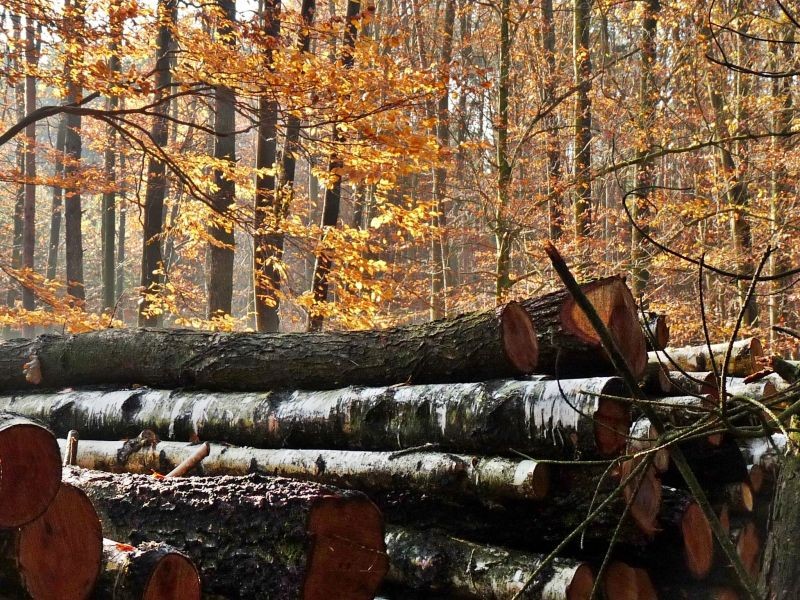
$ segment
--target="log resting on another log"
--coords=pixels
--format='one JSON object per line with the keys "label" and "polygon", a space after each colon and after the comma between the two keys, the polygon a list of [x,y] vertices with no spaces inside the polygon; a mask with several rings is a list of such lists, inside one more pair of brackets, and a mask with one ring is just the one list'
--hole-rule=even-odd
{"label": "log resting on another log", "polygon": [[99,519],[91,501],[83,491],[63,482],[46,511],[37,518],[19,528],[0,531],[0,597],[31,598],[36,600],[55,599],[87,599],[94,588],[101,568],[103,538]]}
{"label": "log resting on another log", "polygon": [[[704,345],[675,348],[666,348],[662,351],[648,352],[648,362],[664,364],[667,368],[672,370],[675,364],[684,371],[692,372],[701,371],[715,371],[708,350],[708,346]],[[760,341],[756,338],[747,338],[734,343],[728,370],[727,376],[746,377],[760,368],[756,360],[764,355]],[[729,343],[725,342],[711,345],[712,356],[717,372],[721,371]]]}
{"label": "log resting on another log", "polygon": [[[591,323],[566,289],[563,289],[543,296],[522,301],[522,305],[532,318],[538,339],[538,362],[536,371],[566,377],[609,374],[615,373],[612,363]],[[615,340],[630,369],[637,378],[643,374],[647,361],[644,334],[638,321],[636,304],[623,278],[618,275],[583,284],[582,289]]]}
{"label": "log resting on another log", "polygon": [[575,559],[557,558],[545,567],[523,594],[516,596],[543,561],[544,555],[523,553],[494,546],[481,545],[455,538],[434,530],[421,531],[408,528],[388,527],[386,535],[386,548],[391,562],[387,581],[411,589],[465,598],[508,600],[515,598],[537,600],[545,597],[551,600],[589,600],[594,582],[592,571],[588,564]]}
{"label": "log resting on another log", "polygon": [[719,399],[719,388],[716,375],[711,371],[689,372],[684,373],[679,371],[669,371],[669,378],[672,382],[675,394],[686,395],[709,396],[715,399]]}
{"label": "log resting on another log", "polygon": [[223,477],[155,478],[143,475],[102,473],[66,467],[63,479],[85,491],[95,505],[107,536],[136,545],[145,541],[157,541],[169,544],[186,553],[200,569],[204,592],[234,598],[302,598],[306,599],[341,598],[372,600],[388,567],[383,538],[383,522],[379,510],[361,493],[344,491],[307,482],[253,475],[242,477]]}
{"label": "log resting on another log", "polygon": [[0,412],[0,528],[18,527],[39,517],[47,508],[59,490],[61,479],[61,460],[57,442],[52,433],[39,424],[19,415]]}
{"label": "log resting on another log", "polygon": [[613,456],[623,451],[631,422],[628,404],[600,396],[622,394],[625,388],[619,378],[595,378],[580,380],[544,381],[495,380],[490,382],[331,390],[261,393],[217,393],[139,389],[119,391],[68,390],[55,394],[29,394],[0,396],[0,409],[9,408],[45,422],[62,437],[75,428],[87,439],[118,439],[136,436],[141,430],[151,430],[163,439],[180,441],[211,440],[242,446],[374,450],[402,449],[432,443],[449,452],[506,453],[512,448],[538,457]]}
{"label": "log resting on another log", "polygon": [[662,350],[668,346],[670,337],[670,331],[666,315],[653,312],[646,312],[643,314],[640,310],[637,314],[642,328],[645,332],[647,351]]}
{"label": "log resting on another log", "polygon": [[370,385],[470,381],[532,373],[537,365],[536,335],[531,320],[519,304],[512,302],[496,310],[466,314],[458,317],[385,330],[311,333],[219,333],[171,329],[112,329],[76,335],[44,335],[32,340],[16,339],[0,343],[0,390],[71,387],[85,385],[145,385],[168,388],[188,386],[205,389],[249,391],[272,389],[331,389],[348,385]]}
{"label": "log resting on another log", "polygon": [[[426,493],[458,497],[469,496],[485,500],[523,499],[538,500],[547,497],[549,486],[549,466],[537,461],[422,451],[381,452],[277,449],[273,450],[235,447],[211,444],[209,455],[196,467],[195,474],[209,476],[258,474],[308,480],[343,488],[373,491],[386,491],[394,489],[408,489]],[[120,473],[166,473],[195,452],[197,446],[178,442],[159,442],[155,446],[147,444],[132,452],[127,451],[125,442],[82,440],[78,450],[77,465],[83,468]],[[66,440],[60,440],[61,447],[66,449]]]}
{"label": "log resting on another log", "polygon": [[95,591],[96,600],[201,600],[201,587],[199,573],[190,559],[176,549],[163,543],[146,542],[136,547],[104,538],[103,543],[103,569]]}

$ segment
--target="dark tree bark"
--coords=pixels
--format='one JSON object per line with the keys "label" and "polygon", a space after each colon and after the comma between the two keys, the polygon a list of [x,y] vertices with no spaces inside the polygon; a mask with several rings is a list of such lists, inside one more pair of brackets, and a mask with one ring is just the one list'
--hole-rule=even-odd
{"label": "dark tree bark", "polygon": [[800,592],[800,562],[789,558],[800,555],[800,536],[797,531],[797,527],[800,522],[800,461],[793,452],[781,461],[780,469],[767,529],[769,533],[765,545],[760,583],[764,598],[768,600],[779,600],[797,597]]}
{"label": "dark tree bark", "polygon": [[[337,171],[343,167],[343,160],[335,150],[329,161],[328,171],[333,181],[326,186],[324,199],[322,220],[323,236],[320,242],[322,248],[317,251],[312,280],[313,306],[309,315],[308,331],[320,331],[323,325],[324,317],[317,307],[327,301],[329,286],[329,277],[333,261],[330,248],[325,247],[326,230],[337,227],[341,201],[341,176]],[[353,53],[358,33],[356,22],[361,10],[361,0],[347,0],[346,26],[342,48],[341,64],[347,68],[353,65],[354,58]],[[334,144],[341,144],[346,140],[338,124],[334,124],[332,137]]]}
{"label": "dark tree bark", "polygon": [[[85,297],[83,266],[82,225],[82,207],[81,192],[77,186],[67,191],[64,202],[66,274],[68,295],[77,306],[83,306]],[[79,166],[82,150],[81,127],[82,116],[77,113],[67,113],[67,130],[65,144],[65,155],[69,162],[65,164],[64,177],[73,182],[79,182]],[[84,18],[85,0],[72,0],[68,7],[73,31],[79,32],[83,26]],[[69,78],[67,88],[67,99],[69,103],[79,102],[82,94],[81,84]],[[73,57],[68,57],[67,74],[75,66]]]}
{"label": "dark tree bark", "polygon": [[[70,336],[47,335],[31,340],[11,340],[0,346],[0,389],[29,388],[37,379],[40,387],[56,387],[98,383],[145,384],[160,387],[192,386],[210,389],[249,390],[292,389],[330,389],[347,385],[374,385],[422,382],[477,380],[530,373],[535,369],[536,353],[534,333],[528,317],[518,304],[510,303],[501,309],[463,315],[459,318],[378,331],[286,334],[214,333],[186,330],[112,329]],[[34,355],[38,359],[36,377],[23,367]]]}
{"label": "dark tree bark", "polygon": [[[257,330],[261,332],[278,332],[280,323],[279,318],[280,264],[283,253],[283,236],[280,223],[283,210],[281,206],[282,190],[276,188],[276,178],[274,173],[257,175],[254,205],[255,225],[253,265],[256,323]],[[259,121],[256,165],[257,169],[274,169],[277,161],[277,138],[278,104],[276,98],[265,95],[259,99]],[[263,18],[265,31],[272,40],[277,40],[280,33],[280,0],[264,0],[264,11]],[[266,60],[271,69],[273,50],[268,48],[265,52]]]}
{"label": "dark tree bark", "polygon": [[[561,158],[558,136],[558,119],[554,114],[545,119],[547,130],[547,183],[550,240],[556,240],[560,238],[563,232],[563,208],[561,195],[559,187],[562,173]],[[542,0],[541,5],[541,43],[547,67],[546,79],[543,92],[543,100],[546,106],[552,104],[555,100],[556,76],[557,78],[555,23],[553,5],[553,0]]]}
{"label": "dark tree bark", "polygon": [[[25,197],[25,185],[22,177],[25,170],[25,144],[24,140],[18,140],[15,152],[16,166],[22,181],[16,186],[13,219],[13,233],[11,267],[19,270],[22,266],[23,232],[23,217]],[[17,121],[21,121],[25,116],[25,87],[23,81],[14,85],[15,107],[15,114]],[[10,17],[12,25],[12,36],[18,48],[23,43],[21,19],[19,15],[12,13]],[[8,291],[6,302],[9,307],[13,307],[20,298],[20,294],[16,285],[12,285]],[[18,54],[12,52],[11,63],[12,68],[20,69]]]}
{"label": "dark tree bark", "polygon": [[592,0],[573,0],[573,55],[575,84],[578,88],[575,96],[574,119],[574,157],[573,161],[575,184],[574,201],[575,237],[585,237],[589,235],[592,221],[591,186],[591,172],[592,112],[590,95],[591,85],[590,31]]}
{"label": "dark tree bark", "polygon": [[[159,294],[163,276],[158,273],[163,267],[162,246],[164,201],[168,186],[165,162],[153,156],[148,162],[147,182],[145,195],[141,276],[142,296],[139,308],[139,326],[158,326],[162,320],[161,316],[152,312],[152,296]],[[168,123],[166,117],[169,108],[168,103],[160,100],[169,92],[171,83],[170,52],[173,42],[171,26],[177,18],[177,0],[159,0],[158,7],[159,28],[157,37],[155,79],[155,106],[150,138],[154,144],[161,148],[166,147],[168,140]]]}
{"label": "dark tree bark", "polygon": [[[127,217],[127,207],[125,201],[125,191],[122,187],[120,190],[120,202],[117,251],[115,270],[116,283],[115,284],[116,302],[120,302],[125,290],[125,283],[126,239],[127,227],[126,223]],[[125,158],[124,154],[120,154],[119,158],[120,164],[120,172],[125,173]],[[120,318],[124,321],[124,315],[120,314]]]}
{"label": "dark tree bark", "polygon": [[[36,165],[36,125],[34,121],[25,127],[25,193],[23,209],[23,267],[35,271],[35,243],[36,213],[35,208],[37,187],[35,181],[37,172]],[[25,57],[26,65],[30,72],[25,76],[25,111],[28,116],[36,110],[37,95],[36,90],[36,78],[33,72],[38,64],[39,60],[37,48],[37,28],[32,18],[27,15],[26,20]],[[22,294],[23,308],[27,310],[35,310],[35,305],[34,289],[29,286],[23,286]],[[26,324],[23,328],[23,335],[32,336],[34,332],[34,327]]]}
{"label": "dark tree bark", "polygon": [[[46,270],[46,279],[55,280],[57,271],[58,254],[62,215],[62,207],[64,188],[57,182],[52,188],[52,202],[50,220],[50,229]],[[67,128],[67,119],[63,114],[59,120],[57,134],[54,175],[57,179],[64,177],[64,163],[63,158],[65,150],[65,144]]]}
{"label": "dark tree bark", "polygon": [[383,538],[383,522],[380,512],[363,494],[291,480],[258,476],[210,478],[166,478],[158,480],[146,475],[118,475],[69,469],[64,470],[64,479],[87,493],[96,508],[107,534],[117,539],[129,539],[134,545],[152,538],[172,545],[188,555],[200,569],[205,593],[220,594],[230,598],[327,598],[372,599],[388,567]]}
{"label": "dark tree bark", "polygon": [[[214,181],[217,188],[212,197],[212,206],[217,214],[213,216],[214,220],[207,229],[211,240],[207,249],[206,263],[207,319],[231,314],[233,291],[234,237],[233,224],[227,215],[235,203],[235,184],[231,173],[227,173],[220,169],[214,169]],[[226,162],[228,168],[232,168],[236,161],[235,93],[231,88],[224,86],[215,86],[214,159]],[[224,16],[218,28],[218,35],[225,46],[234,47],[236,42],[231,35],[232,25],[236,19],[236,0],[217,0],[220,11]]]}

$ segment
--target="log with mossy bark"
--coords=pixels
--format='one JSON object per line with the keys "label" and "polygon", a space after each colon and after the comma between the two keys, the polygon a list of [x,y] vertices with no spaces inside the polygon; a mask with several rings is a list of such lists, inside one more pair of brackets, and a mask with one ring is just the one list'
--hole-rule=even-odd
{"label": "log with mossy bark", "polygon": [[[391,526],[386,531],[386,548],[391,563],[386,581],[414,590],[443,594],[449,597],[507,600],[514,599],[589,600],[595,579],[589,565],[577,559],[557,558],[543,567],[544,555],[518,552],[495,546],[475,544],[435,530],[421,530]],[[534,572],[543,566],[542,570],[532,579]]]}
{"label": "log with mossy bark", "polygon": [[37,518],[19,528],[0,530],[0,597],[43,599],[87,599],[94,588],[102,563],[102,532],[97,513],[87,495],[79,489],[63,482],[46,511]]}
{"label": "log with mossy bark", "polygon": [[189,556],[200,570],[204,593],[223,595],[230,598],[343,598],[372,600],[388,567],[383,540],[383,522],[379,509],[361,493],[344,491],[307,482],[254,475],[243,477],[195,477],[159,479],[144,475],[103,473],[66,467],[63,479],[85,491],[96,508],[107,536],[136,545],[145,541],[158,541],[174,546]]}
{"label": "log with mossy bark", "polygon": [[[608,354],[603,348],[599,337],[585,314],[565,288],[543,296],[522,301],[522,305],[532,318],[538,339],[538,361],[536,371],[566,377],[608,374],[615,372]],[[635,302],[623,278],[614,276],[587,283],[581,286],[583,291],[612,335],[633,374],[638,378],[643,374],[647,361],[644,335],[638,320]]]}
{"label": "log with mossy bark", "polygon": [[[209,453],[192,474],[209,476],[259,474],[307,480],[349,489],[380,491],[395,489],[408,489],[426,493],[458,497],[469,496],[485,500],[500,501],[508,499],[540,500],[546,497],[549,489],[549,466],[532,460],[455,454],[421,450],[415,451],[383,452],[292,449],[259,449],[211,444]],[[131,445],[126,442],[81,440],[77,456],[77,466],[102,471],[140,473],[166,473],[196,452],[197,446],[179,442],[159,442],[155,445],[142,444],[130,451]],[[60,440],[61,447],[66,449],[66,440]]]}
{"label": "log with mossy bark", "polygon": [[538,457],[613,456],[623,451],[630,424],[630,410],[626,403],[601,396],[623,394],[623,385],[617,377],[579,380],[545,381],[494,380],[489,382],[310,391],[255,393],[221,393],[140,389],[119,391],[68,390],[55,394],[34,393],[0,396],[0,410],[7,407],[45,422],[62,436],[74,428],[86,439],[118,439],[135,436],[142,430],[151,430],[161,438],[179,441],[211,440],[243,446],[369,450],[401,449],[433,443],[443,450],[459,452],[494,453],[518,450]]}
{"label": "log with mossy bark", "polygon": [[496,310],[466,314],[458,317],[421,324],[375,331],[270,334],[266,333],[219,333],[190,330],[139,329],[112,329],[76,335],[44,335],[32,340],[18,339],[0,343],[0,389],[7,390],[105,384],[120,385],[146,385],[169,388],[189,386],[206,389],[248,391],[274,389],[332,389],[348,385],[383,385],[387,384],[468,381],[533,373],[537,363],[536,335],[531,320],[519,304],[512,302]]}
{"label": "log with mossy bark", "polygon": [[[711,345],[711,355],[707,345],[690,346],[677,348],[666,348],[662,351],[653,351],[648,353],[648,362],[664,364],[671,370],[675,370],[676,365],[680,370],[693,372],[704,371],[713,371],[721,374],[725,355],[728,349],[729,343],[720,343]],[[726,376],[745,377],[759,370],[758,359],[763,356],[762,346],[758,338],[747,338],[734,342]]]}
{"label": "log with mossy bark", "polygon": [[0,527],[17,527],[31,521],[41,515],[47,508],[59,490],[61,478],[61,460],[57,442],[53,434],[41,425],[16,414],[0,412]]}
{"label": "log with mossy bark", "polygon": [[93,596],[98,599],[117,600],[201,600],[201,586],[199,574],[192,561],[184,554],[175,548],[163,543],[147,542],[134,546],[107,539],[103,539],[103,568]]}

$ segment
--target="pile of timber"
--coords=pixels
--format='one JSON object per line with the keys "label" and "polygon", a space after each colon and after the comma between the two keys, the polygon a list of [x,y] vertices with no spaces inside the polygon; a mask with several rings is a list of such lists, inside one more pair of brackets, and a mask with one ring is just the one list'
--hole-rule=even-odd
{"label": "pile of timber", "polygon": [[[565,290],[450,319],[380,331],[286,334],[221,333],[175,330],[111,330],[71,336],[48,336],[0,343],[0,410],[47,434],[47,451],[24,451],[0,435],[0,464],[19,480],[6,503],[0,478],[0,511],[32,501],[29,466],[51,464],[52,493],[80,497],[97,536],[98,572],[65,566],[71,576],[80,572],[86,590],[116,590],[106,597],[189,598],[184,588],[221,598],[336,598],[349,599],[430,597],[587,599],[597,592],[607,598],[695,597],[697,585],[737,598],[736,585],[702,509],[687,490],[657,432],[634,401],[585,314]],[[657,414],[672,433],[704,428],[679,442],[749,571],[757,574],[778,440],[765,446],[734,441],[722,432],[714,411],[724,394],[733,408],[777,394],[774,380],[748,381],[761,350],[758,341],[674,350],[667,347],[669,332],[664,315],[640,314],[623,279],[611,276],[582,286]],[[0,575],[15,585],[32,585],[20,559],[12,556]],[[154,592],[147,592],[157,572],[172,576]],[[40,577],[65,582],[70,578],[52,569]],[[725,382],[719,380],[726,354],[730,354]],[[756,419],[761,412],[741,410],[745,419]],[[21,532],[28,525],[20,521],[7,526]],[[176,588],[175,577],[193,581]],[[60,452],[71,466],[60,469]]]}

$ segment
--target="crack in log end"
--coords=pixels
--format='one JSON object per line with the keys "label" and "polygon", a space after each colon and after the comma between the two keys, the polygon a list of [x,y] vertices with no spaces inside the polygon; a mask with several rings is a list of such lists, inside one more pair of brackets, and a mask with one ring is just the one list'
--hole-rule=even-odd
{"label": "crack in log end", "polygon": [[696,579],[701,580],[707,577],[713,564],[714,551],[713,534],[709,523],[697,502],[693,500],[687,507],[681,519],[681,531],[684,543],[684,557],[686,566],[692,576]]}
{"label": "crack in log end", "polygon": [[[331,496],[321,498],[315,502],[308,519],[307,529],[311,535],[312,543],[307,570],[308,575],[303,588],[303,600],[372,600],[388,571],[389,563],[383,536],[383,518],[376,505],[367,499],[343,499]],[[336,592],[332,593],[331,582],[335,582]]]}
{"label": "crack in log end", "polygon": [[501,329],[502,345],[506,356],[512,366],[519,370],[520,374],[526,375],[535,372],[538,361],[538,345],[535,328],[532,320],[523,307],[518,302],[510,302],[499,310],[499,316],[501,323]]}
{"label": "crack in log end", "polygon": [[68,484],[62,484],[47,510],[38,518],[20,529],[17,535],[18,561],[24,588],[31,598],[87,598],[93,589],[101,568],[103,540],[99,518],[90,500],[83,491]]}
{"label": "crack in log end", "polygon": [[61,478],[61,456],[56,439],[48,430],[23,418],[0,414],[0,527],[17,527],[31,521],[42,514],[56,495],[59,489]]}
{"label": "crack in log end", "polygon": [[638,600],[639,596],[636,573],[634,569],[625,563],[618,561],[614,561],[609,564],[602,582],[602,586],[606,598],[617,600]]}
{"label": "crack in log end", "polygon": [[199,575],[193,563],[184,556],[174,552],[168,554],[159,560],[148,581],[141,600],[199,600],[201,596],[201,587]]}
{"label": "crack in log end", "polygon": [[[590,600],[595,581],[591,567],[583,562],[575,569],[571,580],[566,589],[566,600]],[[550,597],[546,593],[541,596],[544,598]]]}

